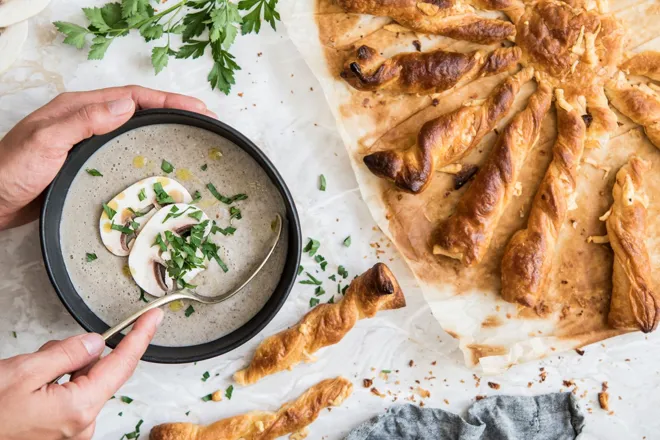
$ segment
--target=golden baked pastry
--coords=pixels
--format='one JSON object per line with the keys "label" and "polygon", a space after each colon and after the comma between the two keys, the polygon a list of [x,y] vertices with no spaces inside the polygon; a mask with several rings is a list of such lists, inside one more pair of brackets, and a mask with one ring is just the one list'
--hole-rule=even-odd
{"label": "golden baked pastry", "polygon": [[612,193],[613,203],[606,217],[607,234],[614,253],[613,286],[608,322],[614,328],[629,330],[640,330],[647,333],[656,329],[660,318],[660,296],[654,289],[652,277],[652,268],[646,244],[647,234],[647,210],[649,201],[644,186],[644,175],[649,169],[649,164],[640,158],[634,156],[618,171]]}
{"label": "golden baked pastry", "polygon": [[310,388],[295,400],[284,404],[277,412],[257,411],[224,419],[206,426],[189,423],[168,423],[155,426],[149,436],[150,440],[272,440],[290,433],[299,433],[299,438],[304,438],[305,428],[315,420],[322,409],[332,406],[339,406],[352,392],[352,385],[350,381],[341,377],[322,381]]}
{"label": "golden baked pastry", "polygon": [[515,233],[506,247],[501,265],[502,279],[501,295],[506,301],[519,303],[529,307],[536,307],[541,302],[546,291],[546,284],[551,267],[558,238],[569,210],[573,208],[578,167],[583,153],[586,134],[586,127],[583,118],[585,111],[581,96],[565,97],[562,89],[556,89],[556,103],[558,126],[558,136],[553,148],[553,157],[532,203],[526,228]]}
{"label": "golden baked pastry", "polygon": [[494,129],[497,123],[508,113],[521,86],[533,77],[533,69],[527,68],[510,77],[496,88],[483,103],[473,103],[429,121],[422,126],[417,137],[417,144],[398,150],[389,150],[372,153],[364,157],[363,161],[373,174],[393,181],[398,188],[413,193],[421,193],[431,181],[435,171],[456,161],[471,151],[482,139],[487,134]]}
{"label": "golden baked pastry", "polygon": [[312,360],[312,354],[324,347],[338,343],[353,327],[358,320],[375,316],[378,311],[402,308],[405,304],[405,298],[394,275],[385,264],[379,263],[352,281],[342,300],[336,303],[319,305],[305,315],[299,323],[286,330],[267,338],[259,345],[253,358],[248,367],[235,373],[233,378],[241,385],[253,384],[265,376],[287,369],[291,369],[299,362]]}
{"label": "golden baked pastry", "polygon": [[[515,27],[510,23],[503,20],[485,18],[475,14],[471,6],[465,4],[459,0],[443,0],[439,1],[429,0],[337,0],[338,5],[347,12],[390,17],[401,25],[415,31],[441,35],[452,38],[484,44],[491,44],[512,37],[515,33]],[[475,6],[482,9],[507,9],[513,2],[506,0],[481,0],[473,2]]]}
{"label": "golden baked pastry", "polygon": [[521,51],[517,47],[499,48],[489,53],[478,51],[462,53],[440,50],[421,52],[402,53],[388,59],[383,58],[374,48],[363,45],[356,50],[356,56],[347,60],[341,75],[352,87],[364,91],[386,90],[398,93],[432,94],[441,92],[472,81],[477,78],[497,74],[516,66],[521,56]]}
{"label": "golden baked pastry", "polygon": [[623,63],[620,68],[627,74],[645,76],[657,81],[660,81],[660,53],[652,51],[644,51],[633,56]]}
{"label": "golden baked pastry", "polygon": [[454,213],[439,226],[435,239],[433,253],[443,255],[460,260],[467,266],[480,262],[488,248],[495,228],[510,199],[514,196],[519,173],[529,152],[538,140],[542,122],[551,105],[553,93],[551,87],[542,81],[523,112],[518,113],[500,134],[485,163],[475,176],[474,180],[458,202]]}

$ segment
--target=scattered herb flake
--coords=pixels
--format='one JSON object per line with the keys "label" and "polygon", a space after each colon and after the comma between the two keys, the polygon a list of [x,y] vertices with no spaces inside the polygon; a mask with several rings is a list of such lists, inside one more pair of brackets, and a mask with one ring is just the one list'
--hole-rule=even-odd
{"label": "scattered herb flake", "polygon": [[352,242],[351,237],[352,236],[348,236],[343,242],[343,245],[346,247],[350,247]]}
{"label": "scattered herb flake", "polygon": [[200,192],[199,191],[195,191],[195,192],[193,195],[192,203],[196,203],[200,201],[202,198],[202,196]]}
{"label": "scattered herb flake", "polygon": [[190,413],[190,411],[187,411],[185,414],[187,417]]}
{"label": "scattered herb flake", "polygon": [[331,280],[333,281],[336,281],[336,277],[335,274],[333,274],[327,278]]}
{"label": "scattered herb flake", "polygon": [[107,204],[103,203],[102,205],[104,211],[111,221],[116,214],[116,211],[108,206]]}
{"label": "scattered herb flake", "polygon": [[208,167],[208,165],[207,164],[203,164],[201,167],[202,172],[203,171],[206,171]]}
{"label": "scattered herb flake", "polygon": [[236,230],[237,229],[232,226],[230,226],[226,228],[221,228],[214,224],[212,227],[211,232],[213,234],[217,233],[215,232],[220,232],[221,234],[225,236],[229,236],[234,234]]}
{"label": "scattered herb flake", "polygon": [[241,210],[233,206],[230,209],[230,223],[235,217],[238,221],[239,220],[242,218]]}
{"label": "scattered herb flake", "polygon": [[327,261],[324,261],[320,263],[320,267],[322,271],[325,271],[326,268],[328,263]]}
{"label": "scattered herb flake", "polygon": [[324,175],[322,173],[319,177],[319,190],[321,191],[325,191],[326,189],[326,179]]}
{"label": "scattered herb flake", "polygon": [[305,272],[305,273],[309,279],[307,280],[303,280],[299,282],[300,284],[315,285],[319,286],[323,283],[321,281],[316,278],[308,272]]}
{"label": "scattered herb flake", "polygon": [[159,232],[155,239],[154,244],[153,242],[152,246],[159,246],[161,251],[163,252],[167,251],[167,246],[163,240],[161,235],[160,232]]}
{"label": "scattered herb flake", "polygon": [[96,177],[103,177],[103,174],[97,170],[92,168],[87,168],[86,171],[89,175]]}
{"label": "scattered herb flake", "polygon": [[17,336],[17,332],[15,331],[10,332],[12,333],[13,338],[15,338],[16,340]]}
{"label": "scattered herb flake", "polygon": [[202,376],[201,380],[204,382],[206,382],[210,377],[210,375],[208,371],[205,371]]}
{"label": "scattered herb flake", "polygon": [[303,250],[303,252],[307,252],[311,258],[312,257],[316,254],[316,253],[320,247],[320,242],[310,237],[308,242]]}
{"label": "scattered herb flake", "polygon": [[340,265],[338,268],[338,274],[344,278],[344,279],[348,277],[348,273],[344,266]]}
{"label": "scattered herb flake", "polygon": [[319,254],[315,256],[314,259],[317,263],[321,263],[321,262],[325,261],[325,258],[321,255]]}
{"label": "scattered herb flake", "polygon": [[166,192],[164,190],[160,182],[156,182],[153,186],[154,191],[156,194],[156,200],[159,205],[163,205],[175,203],[174,199]]}
{"label": "scattered herb flake", "polygon": [[347,285],[343,287],[341,291],[342,295],[345,295],[350,285]]}
{"label": "scattered herb flake", "polygon": [[146,198],[146,192],[144,188],[142,188],[138,194],[138,197],[139,201],[144,201]]}
{"label": "scattered herb flake", "polygon": [[201,399],[202,401],[207,402],[211,400],[212,400],[212,394],[208,394],[208,395],[202,397]]}
{"label": "scattered herb flake", "polygon": [[315,296],[320,296],[325,294],[326,293],[322,286],[318,286],[315,290]]}
{"label": "scattered herb flake", "polygon": [[140,288],[140,295],[139,300],[144,302],[147,303],[149,302],[145,296],[145,291]]}
{"label": "scattered herb flake", "polygon": [[392,373],[391,372],[391,370],[381,370],[381,373],[388,374]]}
{"label": "scattered herb flake", "polygon": [[226,389],[225,393],[225,397],[227,397],[227,399],[231,400],[234,388],[233,385],[231,385]]}
{"label": "scattered herb flake", "polygon": [[168,174],[172,172],[174,169],[173,165],[167,161],[163,159],[161,165],[161,170],[166,173]]}
{"label": "scattered herb flake", "polygon": [[198,221],[202,221],[201,220],[203,213],[201,210],[197,210],[199,211],[195,211],[188,214],[188,217],[192,218]]}
{"label": "scattered herb flake", "polygon": [[140,224],[138,222],[132,221],[130,223],[130,227],[135,231],[136,231],[140,228]]}
{"label": "scattered herb flake", "polygon": [[113,222],[111,225],[111,229],[119,231],[123,233],[123,234],[130,235],[134,234],[135,231],[128,227],[123,225],[118,225]]}
{"label": "scattered herb flake", "polygon": [[97,259],[98,258],[96,254],[94,253],[86,253],[86,260],[87,262],[91,262]]}
{"label": "scattered herb flake", "polygon": [[334,304],[334,294],[328,301],[327,303],[330,304]]}
{"label": "scattered herb flake", "polygon": [[133,402],[133,399],[127,396],[121,396],[120,399],[123,402],[129,404]]}
{"label": "scattered herb flake", "polygon": [[123,412],[119,412],[118,415],[118,416],[122,417],[120,416],[123,416]]}
{"label": "scattered herb flake", "polygon": [[249,197],[245,194],[241,193],[230,197],[227,197],[219,193],[212,183],[207,184],[207,188],[211,193],[214,197],[223,203],[228,204],[228,205],[236,201],[244,200]]}
{"label": "scattered herb flake", "polygon": [[312,297],[309,301],[309,305],[310,307],[314,307],[318,305],[320,302],[318,298]]}
{"label": "scattered herb flake", "polygon": [[297,272],[297,275],[300,275],[303,271],[304,269],[302,265],[299,265]]}
{"label": "scattered herb flake", "polygon": [[195,310],[192,305],[189,305],[186,309],[184,313],[186,317],[190,317],[195,311]]}

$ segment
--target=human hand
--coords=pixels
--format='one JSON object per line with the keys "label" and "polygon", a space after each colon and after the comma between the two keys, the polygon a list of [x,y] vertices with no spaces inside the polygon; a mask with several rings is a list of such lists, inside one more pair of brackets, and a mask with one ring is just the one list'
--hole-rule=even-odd
{"label": "human hand", "polygon": [[37,218],[41,203],[40,195],[52,181],[65,161],[68,151],[77,143],[94,135],[106,134],[127,122],[137,109],[158,108],[173,108],[187,110],[215,117],[202,101],[191,97],[158,91],[137,86],[126,86],[86,92],[63,93],[18,123],[0,142],[0,230],[22,225]]}
{"label": "human hand", "polygon": [[[38,439],[43,440],[67,439],[84,440],[91,439],[94,432],[96,417],[103,406],[130,377],[154,335],[163,317],[163,310],[155,309],[142,316],[130,331],[110,354],[98,360],[105,346],[103,338],[99,334],[90,333],[47,343],[36,353],[18,356],[0,361],[0,440]],[[69,382],[62,384],[50,384],[57,376],[78,370]]]}

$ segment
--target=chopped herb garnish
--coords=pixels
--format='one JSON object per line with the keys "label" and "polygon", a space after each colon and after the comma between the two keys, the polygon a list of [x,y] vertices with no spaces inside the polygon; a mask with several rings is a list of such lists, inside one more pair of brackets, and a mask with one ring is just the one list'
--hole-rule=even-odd
{"label": "chopped herb garnish", "polygon": [[13,338],[17,338],[17,332],[15,331],[10,332],[12,333]]}
{"label": "chopped herb garnish", "polygon": [[338,274],[344,278],[344,279],[348,277],[348,273],[344,266],[340,265],[338,268]]}
{"label": "chopped herb garnish", "polygon": [[303,250],[303,252],[308,252],[309,256],[311,257],[315,255],[318,250],[320,246],[320,242],[310,237],[308,242]]}
{"label": "chopped herb garnish", "polygon": [[325,191],[326,189],[326,179],[324,175],[322,173],[319,177],[319,190],[321,191]]}
{"label": "chopped herb garnish", "polygon": [[304,269],[302,265],[299,265],[297,272],[297,275],[300,275],[303,271]]}
{"label": "chopped herb garnish", "polygon": [[202,397],[201,399],[202,401],[207,402],[211,400],[212,400],[212,394],[208,394],[208,395]]}
{"label": "chopped herb garnish", "polygon": [[316,278],[308,272],[305,272],[305,273],[309,279],[300,281],[300,284],[316,285],[320,286],[322,283],[321,281]]}
{"label": "chopped herb garnish", "polygon": [[210,375],[208,371],[204,372],[201,379],[203,382],[207,381],[210,377]]}
{"label": "chopped herb garnish", "polygon": [[338,285],[337,283],[337,293],[339,294],[341,291],[340,292],[341,286],[340,282]]}
{"label": "chopped herb garnish", "polygon": [[188,212],[188,217],[192,218],[198,221],[201,221],[201,216],[202,218],[203,212],[200,210],[189,213]]}
{"label": "chopped herb garnish", "polygon": [[208,165],[207,164],[203,164],[201,167],[202,172],[203,171],[206,171],[208,167]]}
{"label": "chopped herb garnish", "polygon": [[351,236],[347,236],[343,242],[343,245],[346,247],[350,247],[351,243],[352,243]]}
{"label": "chopped herb garnish", "polygon": [[167,250],[167,246],[164,242],[160,233],[158,233],[152,246],[159,246],[162,252],[168,251]]}
{"label": "chopped herb garnish", "polygon": [[[129,440],[136,439],[140,438],[140,428],[143,422],[141,418],[135,427],[135,429],[133,432],[124,434],[120,439],[121,440],[125,438]],[[120,415],[122,414],[121,412]]]}
{"label": "chopped herb garnish", "polygon": [[153,186],[154,191],[156,194],[156,200],[159,205],[163,205],[175,203],[174,199],[166,192],[164,190],[160,182],[156,182]]}
{"label": "chopped herb garnish", "polygon": [[120,399],[123,402],[129,404],[133,402],[133,399],[127,396],[121,396]]}
{"label": "chopped herb garnish", "polygon": [[96,177],[103,177],[103,174],[97,170],[92,168],[92,169],[87,168],[86,171],[89,175]]}
{"label": "chopped herb garnish", "polygon": [[214,224],[212,227],[211,232],[213,234],[217,233],[215,232],[220,232],[221,234],[226,236],[235,234],[236,228],[230,226],[226,228],[221,228]]}
{"label": "chopped herb garnish", "polygon": [[139,201],[144,201],[146,198],[146,192],[144,188],[142,188],[138,194],[138,197]]}
{"label": "chopped herb garnish", "polygon": [[334,294],[328,301],[327,303],[330,304],[334,304]]}
{"label": "chopped herb garnish", "polygon": [[130,223],[130,227],[133,228],[134,231],[136,231],[140,228],[140,224],[138,222],[132,221]]}
{"label": "chopped herb garnish", "polygon": [[249,197],[245,194],[237,194],[231,197],[227,197],[219,193],[213,184],[209,183],[207,187],[214,197],[220,201],[228,205],[236,201],[243,200],[247,199]]}
{"label": "chopped herb garnish", "polygon": [[232,206],[230,209],[230,221],[235,218],[238,220],[239,220],[243,217],[242,216],[240,209],[237,208]]}
{"label": "chopped herb garnish", "polygon": [[130,235],[134,234],[134,231],[130,228],[126,226],[115,224],[114,221],[111,225],[111,229],[119,231],[123,233],[123,234]]}
{"label": "chopped herb garnish", "polygon": [[[192,208],[193,207],[189,206],[184,210],[182,211],[178,209],[176,205],[172,206],[169,212],[166,216],[162,222],[163,223],[164,223],[171,218],[178,218]],[[201,218],[201,213],[200,216]]]}
{"label": "chopped herb garnish", "polygon": [[122,417],[120,416],[123,416],[123,412],[119,412],[118,415],[118,416]]}
{"label": "chopped herb garnish", "polygon": [[104,211],[108,217],[108,218],[112,220],[116,213],[116,211],[108,206],[107,204],[103,203],[102,205]]}
{"label": "chopped herb garnish", "polygon": [[86,260],[87,262],[91,262],[97,259],[98,258],[96,254],[94,253],[86,253]]}
{"label": "chopped herb garnish", "polygon": [[142,217],[142,216],[146,215],[146,212],[142,213],[143,212],[138,212],[133,209],[129,207],[128,210],[133,214],[134,218]]}
{"label": "chopped herb garnish", "polygon": [[391,372],[391,370],[381,370],[381,373],[388,374],[392,373]]}
{"label": "chopped herb garnish", "polygon": [[309,305],[310,307],[314,307],[318,305],[320,303],[319,299],[312,297],[309,301]]}
{"label": "chopped herb garnish", "polygon": [[187,417],[190,413],[190,411],[187,411],[185,414]]}
{"label": "chopped herb garnish", "polygon": [[318,263],[325,261],[325,258],[323,256],[319,254],[314,257],[314,260]]}
{"label": "chopped herb garnish", "polygon": [[231,400],[234,388],[233,385],[231,385],[226,389],[225,393],[225,397],[227,397],[227,399]]}
{"label": "chopped herb garnish", "polygon": [[336,281],[336,277],[335,274],[333,274],[327,278],[331,280],[333,281]]}
{"label": "chopped herb garnish", "polygon": [[345,295],[350,285],[347,285],[343,287],[341,291],[342,295]]}
{"label": "chopped herb garnish", "polygon": [[145,292],[140,287],[140,295],[139,300],[144,302],[147,303],[149,302],[145,296]]}
{"label": "chopped herb garnish", "polygon": [[315,290],[315,296],[320,296],[326,293],[322,286],[318,286]]}
{"label": "chopped herb garnish", "polygon": [[192,315],[195,311],[195,310],[192,305],[189,305],[186,309],[184,313],[186,317],[188,317]]}
{"label": "chopped herb garnish", "polygon": [[171,173],[174,169],[173,165],[167,161],[163,159],[161,165],[161,170],[166,173]]}
{"label": "chopped herb garnish", "polygon": [[321,271],[325,271],[326,267],[328,263],[327,261],[324,261],[320,263],[320,268],[323,270]]}
{"label": "chopped herb garnish", "polygon": [[200,192],[199,191],[195,191],[195,192],[193,195],[192,203],[196,203],[200,201],[202,198],[202,196]]}
{"label": "chopped herb garnish", "polygon": [[201,248],[202,252],[208,260],[214,259],[221,268],[225,273],[229,270],[227,266],[222,259],[218,256],[218,246],[211,242],[207,241],[203,243]]}

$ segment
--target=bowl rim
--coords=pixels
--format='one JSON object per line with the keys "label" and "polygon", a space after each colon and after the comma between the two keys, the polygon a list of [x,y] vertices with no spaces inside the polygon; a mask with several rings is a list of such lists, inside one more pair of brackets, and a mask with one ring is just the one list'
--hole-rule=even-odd
{"label": "bowl rim", "polygon": [[[279,282],[266,304],[246,323],[232,332],[218,339],[202,344],[180,347],[150,345],[141,359],[149,362],[169,364],[195,362],[215,357],[233,350],[246,343],[260,332],[277,314],[285,302],[295,282],[302,252],[302,237],[300,221],[292,195],[284,180],[268,157],[251,141],[236,129],[220,121],[201,114],[175,109],[149,109],[139,111],[121,127],[105,135],[95,135],[77,144],[73,147],[60,171],[46,190],[40,216],[39,232],[43,259],[48,276],[59,298],[72,317],[88,332],[104,333],[109,327],[85,303],[72,284],[65,265],[60,242],[60,224],[63,208],[71,183],[89,158],[111,140],[131,130],[149,125],[177,124],[197,127],[217,134],[232,142],[251,156],[267,174],[282,196],[285,205],[288,228],[288,247],[285,265]],[[106,345],[114,349],[123,337],[121,333],[106,341]]]}

